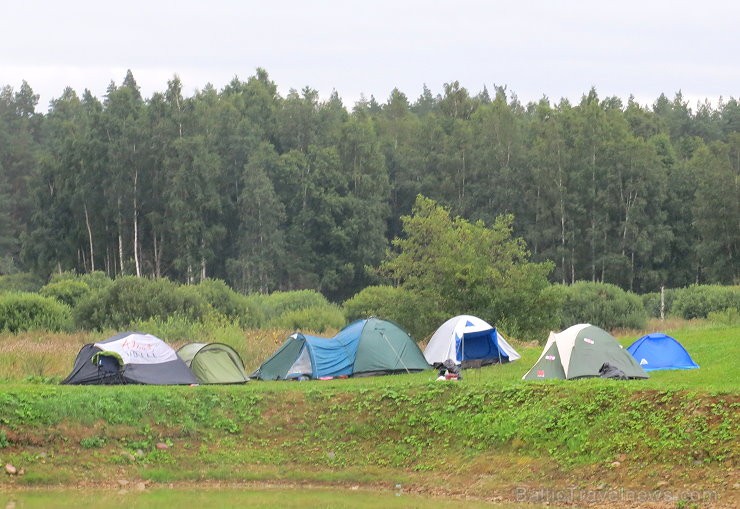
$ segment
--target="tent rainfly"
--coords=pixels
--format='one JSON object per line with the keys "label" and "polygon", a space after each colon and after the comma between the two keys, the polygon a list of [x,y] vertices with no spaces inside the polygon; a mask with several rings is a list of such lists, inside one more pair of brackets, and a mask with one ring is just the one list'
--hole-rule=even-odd
{"label": "tent rainfly", "polygon": [[451,318],[443,323],[432,336],[424,351],[424,355],[428,363],[435,366],[442,365],[445,361],[450,360],[465,367],[472,365],[484,365],[514,361],[521,358],[514,348],[510,345],[497,329],[481,319],[471,315],[462,315]]}
{"label": "tent rainfly", "polygon": [[422,371],[430,368],[421,351],[409,334],[394,323],[373,317],[368,319],[356,321],[344,328],[332,338],[324,338],[296,333],[290,336],[283,345],[250,376],[264,380],[320,379],[355,376],[364,376]]}
{"label": "tent rainfly", "polygon": [[522,378],[527,380],[548,379],[571,379],[587,377],[599,377],[602,366],[607,363],[612,367],[622,371],[626,378],[648,378],[648,376],[635,360],[618,342],[612,335],[600,328],[589,324],[577,324],[559,333],[551,332],[541,355],[533,367]]}
{"label": "tent rainfly", "polygon": [[662,370],[696,369],[700,367],[693,360],[683,346],[674,338],[663,333],[658,332],[643,336],[626,349],[638,362],[645,371]]}
{"label": "tent rainfly", "polygon": [[152,335],[136,332],[123,332],[100,342],[83,346],[78,354],[72,371],[62,384],[134,384],[179,385],[197,384],[198,380],[174,350],[162,340]]}
{"label": "tent rainfly", "polygon": [[198,379],[201,384],[227,384],[244,383],[248,381],[248,377],[244,370],[244,364],[238,353],[231,346],[221,343],[190,343],[181,347],[177,352]]}

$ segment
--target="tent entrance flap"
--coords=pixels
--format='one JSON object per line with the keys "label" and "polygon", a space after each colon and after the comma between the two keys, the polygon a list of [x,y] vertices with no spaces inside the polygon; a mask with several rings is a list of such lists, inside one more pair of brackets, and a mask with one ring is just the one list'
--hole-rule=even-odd
{"label": "tent entrance flap", "polygon": [[497,347],[495,339],[495,333],[493,330],[470,333],[465,333],[461,339],[457,342],[457,361],[487,359],[495,359],[508,360],[508,356]]}
{"label": "tent entrance flap", "polygon": [[293,364],[288,370],[286,378],[296,378],[302,376],[313,376],[313,367],[308,349],[304,343],[303,347],[295,362]]}

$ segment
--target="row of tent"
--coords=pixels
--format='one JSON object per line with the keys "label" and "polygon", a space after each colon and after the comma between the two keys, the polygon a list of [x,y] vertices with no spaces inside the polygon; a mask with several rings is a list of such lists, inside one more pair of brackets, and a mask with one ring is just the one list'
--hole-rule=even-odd
{"label": "row of tent", "polygon": [[[416,372],[451,364],[467,367],[511,362],[522,358],[495,327],[474,316],[463,315],[449,319],[435,331],[423,353],[408,333],[395,323],[373,317],[353,322],[330,339],[296,332],[250,376],[245,373],[243,361],[234,349],[221,343],[189,343],[176,351],[157,337],[136,332],[125,332],[97,343],[85,345],[78,354],[72,371],[62,384],[162,384],[243,383],[251,378],[263,380],[296,380],[340,378]],[[697,367],[680,344],[669,336],[654,334],[641,338],[625,351],[610,333],[589,324],[578,324],[559,333],[551,333],[539,359],[523,379],[574,378],[604,376],[604,365],[613,368],[620,378],[647,378],[646,371],[654,369],[689,369]]]}
{"label": "row of tent", "polygon": [[185,345],[177,352],[165,342],[153,335],[136,332],[123,332],[100,342],[83,346],[76,358],[71,372],[61,384],[142,384],[165,385],[194,385],[202,383],[243,383],[248,380],[241,357],[230,346],[219,343],[190,343]]}
{"label": "row of tent", "polygon": [[71,373],[62,384],[108,384],[131,383],[154,384],[242,383],[251,378],[265,380],[294,380],[354,377],[396,373],[408,373],[427,370],[448,360],[466,366],[510,362],[521,357],[496,329],[481,319],[470,316],[459,316],[446,321],[433,336],[423,353],[405,330],[393,322],[373,317],[353,322],[330,339],[296,332],[250,376],[245,374],[244,365],[237,352],[227,345],[195,343],[185,345],[176,352],[167,344],[154,336],[135,332],[121,333],[100,342],[86,345],[80,350]]}

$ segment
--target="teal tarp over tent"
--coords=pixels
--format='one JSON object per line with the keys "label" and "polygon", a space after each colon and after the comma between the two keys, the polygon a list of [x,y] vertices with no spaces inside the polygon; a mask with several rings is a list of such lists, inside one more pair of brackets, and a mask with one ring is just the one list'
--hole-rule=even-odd
{"label": "teal tarp over tent", "polygon": [[430,368],[421,351],[408,333],[392,322],[375,318],[355,321],[343,329],[334,338],[324,338],[297,333],[292,334],[285,343],[253,373],[252,377],[264,380],[315,379],[349,376],[362,376],[420,371]]}

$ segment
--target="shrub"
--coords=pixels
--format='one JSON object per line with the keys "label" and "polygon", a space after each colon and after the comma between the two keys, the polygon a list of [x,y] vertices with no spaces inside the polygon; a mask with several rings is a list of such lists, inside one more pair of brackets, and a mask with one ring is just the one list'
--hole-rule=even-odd
{"label": "shrub", "polygon": [[331,329],[337,330],[342,328],[345,323],[344,315],[337,305],[327,303],[322,306],[318,306],[295,310],[290,310],[275,318],[269,324],[270,327],[297,330],[311,331],[321,333]]}
{"label": "shrub", "polygon": [[329,304],[326,298],[320,293],[314,290],[298,290],[300,291],[277,292],[267,295],[254,295],[249,297],[251,301],[261,308],[268,323],[280,316],[289,311],[294,311],[325,306]]}
{"label": "shrub", "polygon": [[384,285],[367,287],[343,303],[344,314],[348,322],[373,316],[391,320],[399,324],[417,340],[423,339],[448,317],[436,313],[436,319],[431,321],[424,317],[434,313],[433,309],[428,312],[420,311],[424,306],[424,302],[403,288]]}
{"label": "shrub", "polygon": [[97,271],[77,276],[77,280],[84,283],[92,290],[97,290],[106,288],[113,284],[113,280],[104,273],[99,271]]}
{"label": "shrub", "polygon": [[[644,308],[649,317],[660,318],[660,292],[652,292],[641,296]],[[669,316],[676,294],[676,290],[670,289],[666,289],[664,292],[664,312],[665,316]]]}
{"label": "shrub", "polygon": [[63,304],[52,298],[30,293],[13,292],[0,295],[0,331],[16,332],[32,330],[66,331],[71,329],[71,314],[69,306]]}
{"label": "shrub", "polygon": [[39,290],[40,295],[47,297],[53,298],[73,308],[77,305],[77,303],[88,295],[91,291],[89,286],[81,281],[69,279],[65,279],[52,282],[46,285]]}
{"label": "shrub", "polygon": [[588,282],[577,282],[569,286],[558,285],[557,289],[551,290],[555,293],[559,293],[562,300],[562,304],[560,316],[560,327],[565,328],[578,323],[590,323],[605,329],[624,328],[643,328],[647,320],[647,314],[643,306],[642,299],[633,293],[627,292],[612,284]]}
{"label": "shrub", "polygon": [[208,343],[218,342],[227,344],[239,352],[244,360],[252,358],[245,356],[245,351],[249,345],[245,340],[245,331],[236,323],[218,313],[212,313],[200,321],[194,321],[180,314],[171,315],[163,319],[156,317],[131,323],[132,330],[142,331],[156,336],[173,345],[174,347],[193,342]]}
{"label": "shrub", "polygon": [[702,285],[694,285],[687,288],[675,290],[675,295],[671,307],[671,314],[687,319],[700,318],[705,318],[712,312],[720,312],[731,308],[740,309],[740,287],[736,286]]}
{"label": "shrub", "polygon": [[193,288],[217,311],[231,320],[237,322],[244,328],[257,328],[263,325],[265,321],[264,313],[258,302],[234,291],[226,285],[226,283],[220,280],[205,280]]}
{"label": "shrub", "polygon": [[162,279],[153,280],[128,276],[117,279],[109,286],[90,293],[74,310],[75,323],[79,328],[100,330],[109,328],[118,329],[129,327],[133,323],[153,318],[167,319],[168,316],[179,314],[191,321],[201,321],[212,309],[205,300],[193,287],[179,286],[172,282]]}
{"label": "shrub", "polygon": [[15,273],[17,274],[0,275],[0,293],[9,292],[37,292],[44,284],[42,280],[37,276],[30,273]]}
{"label": "shrub", "polygon": [[93,290],[104,288],[112,284],[113,280],[101,271],[96,271],[82,274],[78,274],[72,271],[68,271],[66,272],[56,273],[51,276],[49,282],[54,283],[64,281],[78,281],[84,283]]}
{"label": "shrub", "polygon": [[143,320],[135,320],[128,325],[129,329],[151,334],[169,343],[180,342],[204,342],[203,337],[206,325],[199,321],[195,321],[187,317],[180,313],[175,313],[164,317],[159,316],[150,318]]}

